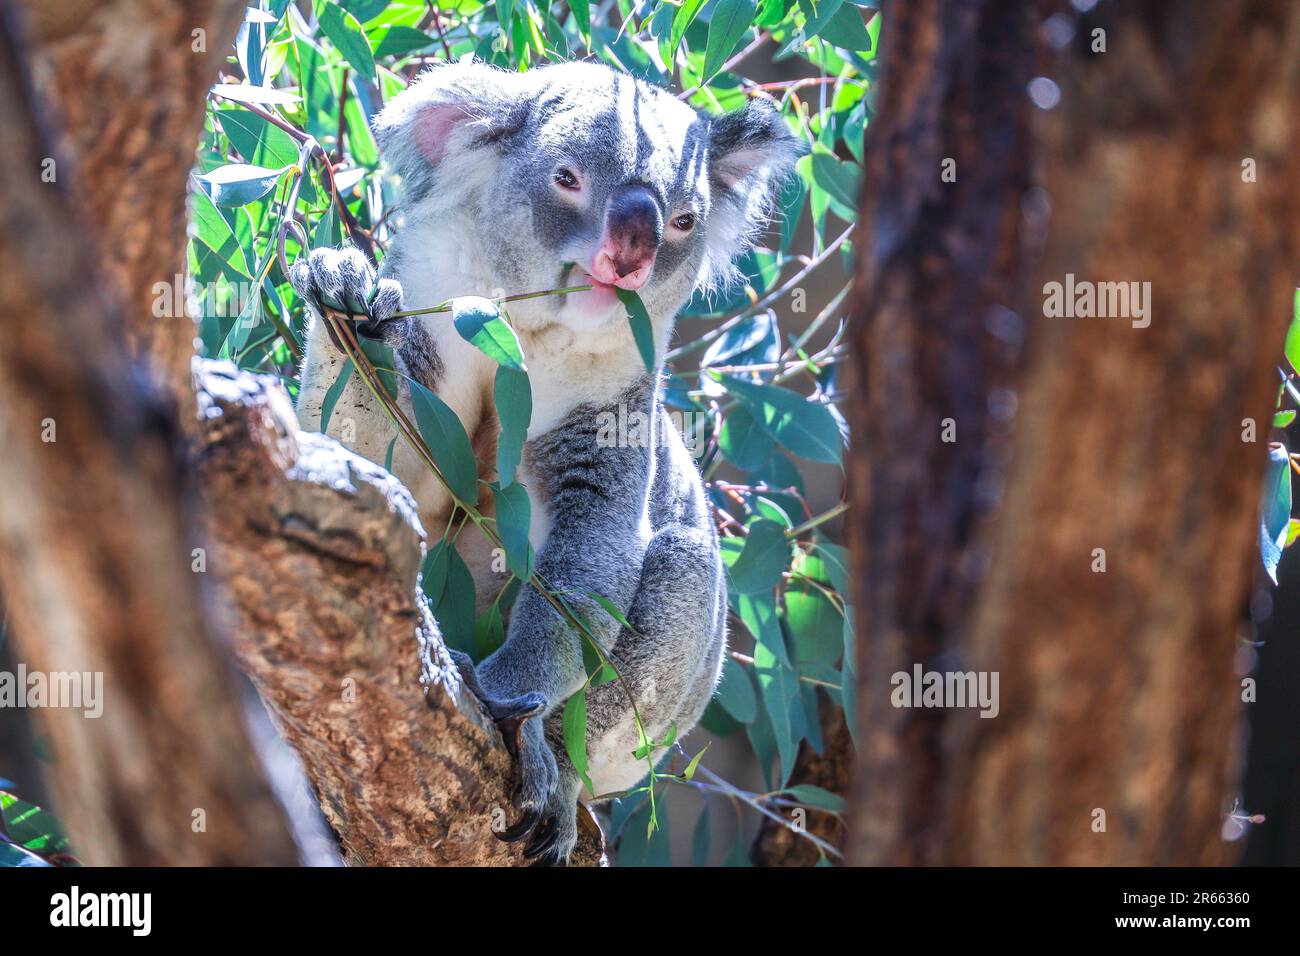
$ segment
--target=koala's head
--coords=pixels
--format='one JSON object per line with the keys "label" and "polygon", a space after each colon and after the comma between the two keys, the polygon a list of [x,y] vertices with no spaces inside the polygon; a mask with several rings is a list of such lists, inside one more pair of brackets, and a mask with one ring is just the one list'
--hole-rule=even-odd
{"label": "koala's head", "polygon": [[376,135],[386,159],[404,177],[408,218],[423,216],[435,230],[437,219],[457,209],[473,231],[474,252],[496,288],[513,293],[592,283],[595,288],[512,309],[513,316],[545,308],[548,320],[590,329],[623,315],[615,289],[637,290],[656,320],[672,317],[696,287],[715,287],[730,280],[733,261],[764,228],[776,190],[801,152],[801,145],[774,109],[755,99],[743,111],[708,118],[662,90],[605,67],[587,63],[556,65],[518,75],[478,63],[458,63],[430,69],[393,100],[376,120]]}

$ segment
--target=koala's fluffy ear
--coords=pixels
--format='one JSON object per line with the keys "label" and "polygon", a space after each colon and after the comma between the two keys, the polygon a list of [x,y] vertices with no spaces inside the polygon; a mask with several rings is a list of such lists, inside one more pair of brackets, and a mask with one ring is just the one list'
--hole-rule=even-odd
{"label": "koala's fluffy ear", "polygon": [[709,128],[709,168],[714,200],[713,225],[710,229],[711,254],[725,255],[728,261],[747,249],[766,225],[779,187],[792,172],[796,161],[807,149],[791,131],[778,112],[764,100],[750,100],[745,109],[713,118]]}
{"label": "koala's fluffy ear", "polygon": [[467,61],[434,66],[418,76],[407,89],[390,101],[374,121],[375,138],[387,162],[406,179],[408,188],[423,189],[435,168],[446,160],[491,143],[521,128],[529,112],[525,77],[478,62]]}

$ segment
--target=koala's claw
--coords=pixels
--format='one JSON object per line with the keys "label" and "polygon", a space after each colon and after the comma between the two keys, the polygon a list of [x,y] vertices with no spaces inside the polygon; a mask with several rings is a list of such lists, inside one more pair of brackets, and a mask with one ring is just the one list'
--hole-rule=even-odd
{"label": "koala's claw", "polygon": [[496,835],[498,839],[504,842],[517,842],[529,836],[537,826],[542,816],[542,810],[534,808],[528,808],[523,811],[520,820],[510,827]]}
{"label": "koala's claw", "polygon": [[524,848],[523,854],[526,859],[533,859],[541,855],[553,846],[558,836],[558,831],[553,817],[547,816],[534,831],[532,838]]}

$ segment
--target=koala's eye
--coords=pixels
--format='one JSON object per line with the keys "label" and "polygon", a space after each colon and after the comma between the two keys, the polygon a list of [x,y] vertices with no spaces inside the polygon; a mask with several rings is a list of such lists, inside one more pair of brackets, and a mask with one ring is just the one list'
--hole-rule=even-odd
{"label": "koala's eye", "polygon": [[553,177],[556,184],[565,190],[576,191],[580,188],[578,180],[574,173],[566,168],[561,168],[555,172]]}
{"label": "koala's eye", "polygon": [[675,217],[672,221],[672,225],[677,229],[683,232],[691,230],[696,225],[696,218],[694,214],[690,213],[686,213]]}

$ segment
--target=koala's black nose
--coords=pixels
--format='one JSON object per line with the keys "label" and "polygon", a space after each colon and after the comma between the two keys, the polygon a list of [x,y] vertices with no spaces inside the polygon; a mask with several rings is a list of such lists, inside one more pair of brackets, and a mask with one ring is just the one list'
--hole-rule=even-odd
{"label": "koala's black nose", "polygon": [[648,280],[659,245],[663,237],[663,221],[658,202],[648,188],[637,183],[618,187],[608,201],[604,234],[593,264],[593,274],[598,280],[627,289],[637,289]]}

